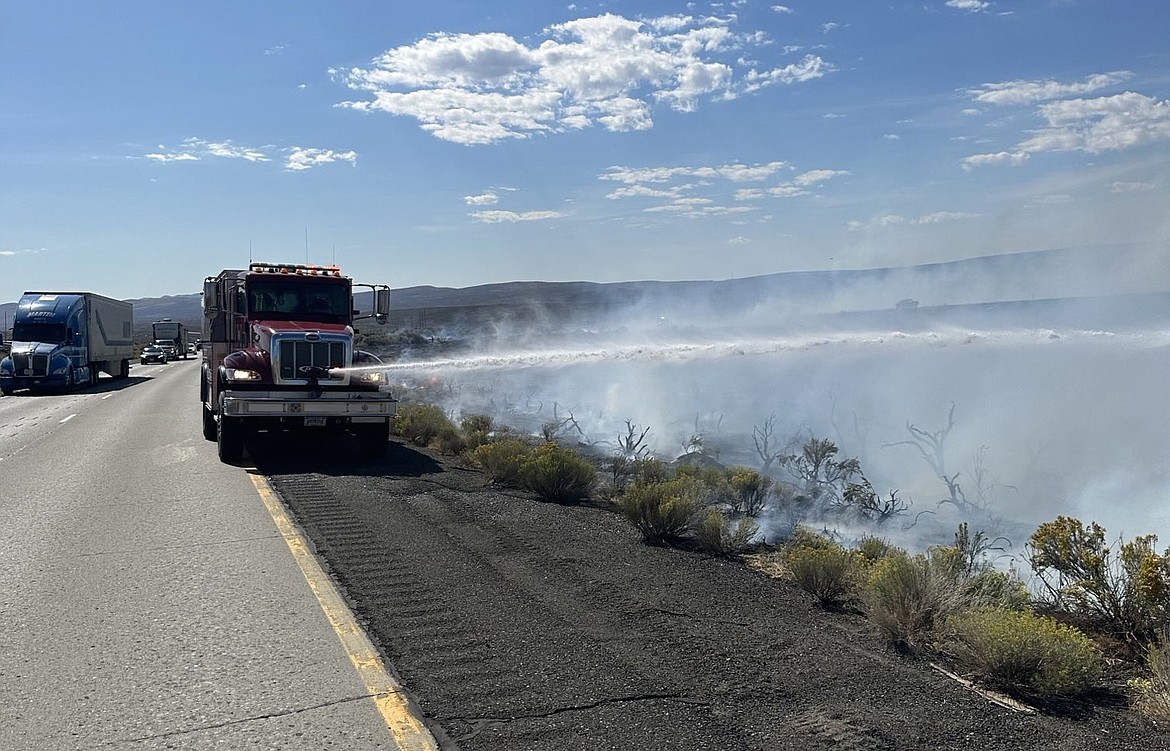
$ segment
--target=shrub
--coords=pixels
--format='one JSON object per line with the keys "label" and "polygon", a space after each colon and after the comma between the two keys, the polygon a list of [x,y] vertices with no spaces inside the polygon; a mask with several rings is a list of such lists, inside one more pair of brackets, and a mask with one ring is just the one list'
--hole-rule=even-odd
{"label": "shrub", "polygon": [[1135,706],[1138,712],[1161,730],[1170,730],[1170,645],[1164,642],[1151,648],[1147,654],[1147,663],[1150,673],[1149,679],[1135,679],[1129,684],[1136,694]]}
{"label": "shrub", "polygon": [[971,610],[950,618],[946,624],[947,643],[944,650],[968,669],[978,674],[987,683],[1011,693],[1040,697],[1056,697],[1076,695],[1090,689],[1100,677],[1103,661],[1101,653],[1089,638],[1076,629],[1030,612],[995,609]]}
{"label": "shrub", "polygon": [[530,445],[522,439],[514,437],[507,437],[480,446],[470,453],[471,458],[488,476],[494,482],[514,486],[519,486],[520,467],[523,460],[531,451]]}
{"label": "shrub", "polygon": [[746,467],[736,466],[729,468],[726,472],[726,481],[730,488],[733,507],[735,511],[754,517],[764,510],[774,482],[773,478]]}
{"label": "shrub", "polygon": [[488,415],[468,415],[461,420],[460,428],[464,442],[464,450],[473,450],[489,442],[493,428],[492,418]]}
{"label": "shrub", "polygon": [[596,479],[596,470],[590,462],[575,452],[561,447],[554,443],[545,443],[520,460],[518,471],[521,486],[532,491],[543,500],[564,503],[575,503],[588,498]]}
{"label": "shrub", "polygon": [[912,556],[900,551],[878,560],[871,569],[862,597],[865,611],[870,620],[882,630],[894,644],[914,650],[930,643],[935,628],[945,618],[962,610],[966,603],[961,582],[949,561],[939,555],[923,554]]}
{"label": "shrub", "polygon": [[415,402],[400,405],[394,423],[394,432],[414,444],[421,446],[429,446],[439,435],[440,431],[446,428],[454,430],[455,426],[439,406]]}
{"label": "shrub", "polygon": [[1158,539],[1153,535],[1140,536],[1128,542],[1119,539],[1115,545],[1105,544],[1105,529],[1095,522],[1086,526],[1077,519],[1061,516],[1054,521],[1042,524],[1030,538],[1028,556],[1029,562],[1051,603],[1066,612],[1098,620],[1133,643],[1152,643],[1158,632],[1166,627],[1170,613],[1170,551],[1159,555],[1155,548]]}
{"label": "shrub", "polygon": [[741,518],[733,520],[715,509],[711,509],[699,516],[693,530],[696,541],[701,549],[714,555],[733,557],[738,555],[748,548],[759,531],[758,523],[749,518]]}
{"label": "shrub", "polygon": [[865,536],[860,539],[857,544],[857,551],[864,561],[868,563],[873,563],[893,553],[894,549],[889,542],[881,538],[872,536]]}
{"label": "shrub", "polygon": [[654,544],[668,544],[684,537],[691,525],[693,518],[700,508],[701,485],[692,480],[683,478],[657,482],[637,481],[628,486],[618,498],[618,505],[623,514],[641,533],[644,541]]}
{"label": "shrub", "polygon": [[709,503],[721,502],[729,497],[730,491],[724,472],[718,468],[694,463],[678,463],[674,469],[674,477],[692,480],[701,485],[705,501]]}
{"label": "shrub", "polygon": [[463,435],[453,424],[440,427],[433,443],[441,452],[451,454],[458,454],[463,452],[467,445]]}
{"label": "shrub", "polygon": [[856,592],[856,577],[860,567],[859,555],[835,543],[828,545],[797,545],[790,548],[785,559],[786,565],[799,587],[815,596],[823,607],[838,607],[853,597]]}

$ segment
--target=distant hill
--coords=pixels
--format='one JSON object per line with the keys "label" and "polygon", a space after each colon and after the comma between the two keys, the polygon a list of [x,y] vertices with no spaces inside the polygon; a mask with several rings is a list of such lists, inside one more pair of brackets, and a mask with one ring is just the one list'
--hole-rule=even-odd
{"label": "distant hill", "polygon": [[[1032,312],[1045,308],[1039,302],[1071,298],[1102,298],[1126,291],[1146,300],[1136,305],[1146,313],[1162,304],[1150,302],[1149,295],[1170,291],[1170,262],[1167,254],[1128,244],[1012,253],[915,266],[872,269],[787,272],[727,280],[657,281],[652,280],[610,283],[518,281],[457,288],[418,286],[393,290],[392,327],[423,328],[446,325],[464,315],[498,314],[507,310],[528,310],[521,320],[532,321],[542,311],[559,318],[596,316],[623,310],[664,318],[689,315],[713,316],[761,311],[770,317],[839,315],[867,311],[949,308],[952,313],[960,306],[999,305],[1002,314],[1006,303],[1031,303]],[[201,323],[200,294],[134,299],[136,329],[162,318],[172,318],[197,328]],[[0,304],[0,320],[11,320],[16,303]]]}

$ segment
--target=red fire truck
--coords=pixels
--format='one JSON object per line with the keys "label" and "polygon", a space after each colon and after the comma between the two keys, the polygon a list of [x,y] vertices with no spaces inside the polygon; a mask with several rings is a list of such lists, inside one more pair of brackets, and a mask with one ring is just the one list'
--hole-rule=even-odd
{"label": "red fire truck", "polygon": [[[248,437],[274,431],[345,431],[356,437],[364,454],[377,457],[387,449],[390,423],[397,405],[389,390],[381,361],[371,353],[355,350],[353,323],[366,318],[385,325],[389,314],[390,290],[386,285],[355,284],[335,266],[253,263],[246,269],[227,269],[204,281],[203,303],[201,400],[204,438],[217,442],[219,458],[226,463],[240,460]],[[368,288],[373,310],[362,315],[354,306],[354,286]]]}

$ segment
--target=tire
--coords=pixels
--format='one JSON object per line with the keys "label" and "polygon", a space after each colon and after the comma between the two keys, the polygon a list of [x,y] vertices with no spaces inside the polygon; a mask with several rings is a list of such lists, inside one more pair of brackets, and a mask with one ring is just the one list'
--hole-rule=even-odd
{"label": "tire", "polygon": [[128,359],[124,359],[121,361],[118,378],[123,379],[128,378],[130,373],[130,363]]}
{"label": "tire", "polygon": [[384,457],[388,449],[389,443],[389,421],[384,423],[355,425],[351,429],[358,441],[361,456],[366,458],[375,459]]}
{"label": "tire", "polygon": [[94,388],[98,386],[100,371],[96,362],[91,362],[89,365],[89,387]]}
{"label": "tire", "polygon": [[209,441],[218,441],[218,430],[216,421],[210,407],[205,403],[202,404],[202,423],[203,437]]}
{"label": "tire", "polygon": [[229,418],[221,414],[217,423],[217,433],[216,437],[219,460],[225,463],[232,463],[237,462],[242,458],[244,447],[244,429],[240,418]]}
{"label": "tire", "polygon": [[10,388],[6,387],[0,387],[0,393],[6,396],[10,396],[14,393],[15,389]]}

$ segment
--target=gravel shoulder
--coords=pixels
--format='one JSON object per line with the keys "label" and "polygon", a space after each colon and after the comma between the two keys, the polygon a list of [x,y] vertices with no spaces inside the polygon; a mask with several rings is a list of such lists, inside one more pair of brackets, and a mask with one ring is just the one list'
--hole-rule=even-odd
{"label": "gravel shoulder", "polygon": [[309,457],[285,451],[255,458],[286,502],[347,594],[356,613],[447,749],[565,750],[576,749],[860,750],[1019,749],[1170,749],[1170,741],[1118,706],[1081,706],[1059,713],[1020,714],[995,705],[916,659],[897,654],[860,616],[825,612],[805,592],[743,564],[680,550],[647,546],[624,520],[599,506],[560,506],[489,486],[482,474],[396,441],[384,461],[360,463],[341,454]]}

